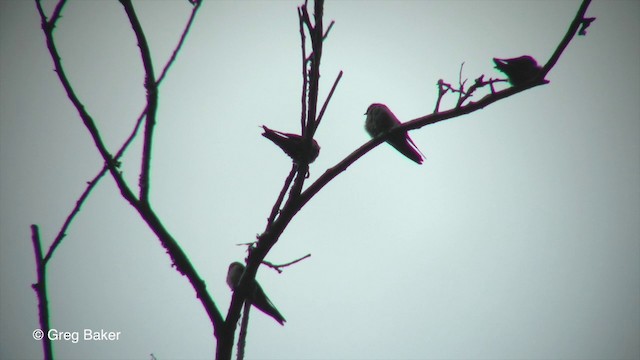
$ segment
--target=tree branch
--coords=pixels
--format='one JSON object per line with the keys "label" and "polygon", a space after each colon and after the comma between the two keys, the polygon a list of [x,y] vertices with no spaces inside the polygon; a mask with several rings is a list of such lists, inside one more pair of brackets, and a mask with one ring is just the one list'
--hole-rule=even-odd
{"label": "tree branch", "polygon": [[116,183],[122,195],[128,202],[134,206],[138,203],[138,200],[127,185],[117,167],[117,163],[115,162],[105,146],[103,141],[92,117],[86,111],[83,104],[77,96],[70,83],[62,66],[59,54],[53,38],[53,27],[47,26],[47,20],[39,0],[35,0],[41,19],[42,27],[45,34],[46,42],[54,64],[55,72],[57,73],[61,83],[66,92],[68,97],[76,109],[85,126],[88,130],[98,150]]}
{"label": "tree branch", "polygon": [[177,45],[174,49],[170,58],[165,65],[156,83],[158,87],[166,75],[169,69],[176,59],[179,52],[186,39],[187,34],[188,34],[195,19],[195,17],[200,7],[201,3],[200,1],[195,1],[191,14],[182,33]]}
{"label": "tree branch", "polygon": [[[212,299],[206,290],[205,282],[200,278],[185,254],[174,239],[166,230],[148,203],[139,201],[131,191],[123,179],[121,174],[117,169],[117,161],[108,153],[93,119],[87,112],[75,93],[65,73],[53,38],[52,27],[47,26],[46,17],[39,1],[35,1],[41,17],[47,45],[53,61],[56,72],[69,98],[76,109],[92,137],[96,146],[104,160],[105,164],[118,186],[122,195],[138,212],[158,238],[171,257],[174,264],[179,272],[187,277],[195,290],[207,313],[212,322],[215,331],[224,325],[224,320]],[[147,75],[145,83],[148,93],[148,99],[146,108],[147,118],[145,133],[145,141],[148,147],[147,151],[146,162],[150,161],[150,143],[157,104],[157,84],[153,77],[153,71],[149,52],[141,29],[129,0],[122,0],[123,5],[129,17],[139,42]],[[140,122],[144,115],[144,111],[132,134],[121,150],[125,149],[135,135]],[[54,249],[50,249],[47,260],[51,257]],[[87,195],[91,189],[86,189]],[[148,178],[148,164],[146,177]],[[147,193],[148,189],[141,193]],[[98,174],[97,179],[102,175]]]}
{"label": "tree branch", "polygon": [[150,52],[144,32],[138,19],[130,0],[120,0],[125,10],[137,39],[145,72],[145,86],[147,93],[147,114],[145,124],[145,130],[143,140],[143,146],[139,186],[140,190],[139,196],[142,206],[149,206],[149,180],[153,132],[155,125],[158,100],[158,89],[156,81]]}
{"label": "tree branch", "polygon": [[[53,359],[52,343],[48,336],[50,328],[48,306],[48,298],[46,284],[46,263],[42,255],[42,249],[37,225],[31,225],[32,239],[34,250],[37,274],[37,281],[32,286],[36,293],[38,299],[39,319],[40,327],[42,338],[41,340],[45,359],[49,360]],[[36,334],[34,331],[34,338]]]}

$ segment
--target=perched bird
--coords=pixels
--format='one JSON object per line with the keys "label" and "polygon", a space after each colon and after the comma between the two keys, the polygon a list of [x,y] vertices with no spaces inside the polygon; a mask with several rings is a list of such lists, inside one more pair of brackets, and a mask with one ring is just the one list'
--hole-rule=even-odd
{"label": "perched bird", "polygon": [[[365,113],[366,117],[365,128],[368,133],[374,138],[390,130],[394,127],[402,124],[393,113],[388,109],[387,105],[376,103],[370,105]],[[406,131],[393,134],[386,141],[405,156],[418,164],[422,164],[423,160],[423,155],[419,150]]]}
{"label": "perched bird", "polygon": [[514,86],[523,84],[535,78],[541,69],[533,57],[526,55],[515,58],[507,59],[502,59],[494,58],[495,68],[504,73],[508,78],[510,83]]}
{"label": "perched bird", "polygon": [[285,133],[273,130],[263,125],[262,128],[264,129],[263,136],[271,141],[278,146],[296,163],[304,162],[311,163],[319,156],[320,147],[317,141],[313,140],[310,148],[304,147],[304,138],[300,135],[288,133]]}
{"label": "perched bird", "polygon": [[[274,319],[283,326],[285,321],[285,319],[274,306],[264,292],[259,284],[254,279],[252,283],[251,288],[249,291],[249,295],[246,300],[261,311]],[[229,287],[234,291],[239,283],[245,269],[244,265],[238,262],[234,262],[229,265],[227,277],[226,281]]]}

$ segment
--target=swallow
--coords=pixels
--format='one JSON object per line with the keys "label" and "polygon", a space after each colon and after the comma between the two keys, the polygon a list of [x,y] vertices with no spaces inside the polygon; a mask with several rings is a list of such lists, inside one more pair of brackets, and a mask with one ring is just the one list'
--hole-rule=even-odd
{"label": "swallow", "polygon": [[[377,103],[370,105],[365,113],[366,117],[365,128],[371,137],[374,138],[388,131],[397,126],[402,124],[386,105]],[[406,157],[419,164],[423,164],[423,155],[409,136],[407,132],[403,132],[395,133],[388,138],[387,142]]]}
{"label": "swallow", "polygon": [[514,86],[523,84],[535,78],[541,69],[533,57],[526,55],[515,58],[505,59],[492,58],[495,64],[495,68],[504,73],[508,78],[510,83]]}
{"label": "swallow", "polygon": [[264,131],[261,135],[270,140],[279,147],[297,164],[304,162],[308,164],[312,163],[319,156],[320,147],[316,140],[312,139],[312,143],[310,148],[305,147],[304,137],[300,135],[275,131],[263,125],[262,127]]}
{"label": "swallow", "polygon": [[[249,295],[246,300],[261,311],[276,320],[280,325],[284,325],[285,319],[271,302],[255,279],[254,279],[252,283]],[[244,265],[238,262],[234,262],[229,265],[226,282],[233,292],[239,283],[245,269]]]}

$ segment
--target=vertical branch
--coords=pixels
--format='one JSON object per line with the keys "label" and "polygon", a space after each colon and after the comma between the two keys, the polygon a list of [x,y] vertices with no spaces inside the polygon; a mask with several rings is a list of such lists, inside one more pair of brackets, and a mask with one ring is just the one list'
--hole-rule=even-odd
{"label": "vertical branch", "polygon": [[36,283],[32,284],[32,287],[36,293],[38,300],[39,320],[42,339],[41,338],[44,354],[44,358],[48,360],[53,359],[53,354],[51,341],[48,336],[50,328],[48,306],[48,299],[46,285],[46,262],[43,256],[39,233],[37,225],[31,225],[32,239],[34,250],[36,263],[37,277]]}
{"label": "vertical branch", "polygon": [[238,344],[237,349],[238,347],[237,357],[236,355],[237,360],[244,360],[244,352],[246,344],[246,339],[248,331],[249,314],[251,307],[251,302],[246,300],[244,304],[242,320],[239,335]]}
{"label": "vertical branch", "polygon": [[306,109],[308,82],[308,74],[307,65],[308,61],[306,53],[306,37],[304,31],[304,17],[302,7],[298,7],[299,24],[299,28],[301,40],[302,66],[302,77],[303,79],[301,95],[301,134],[305,135],[306,113]]}
{"label": "vertical branch", "polygon": [[313,52],[311,58],[311,64],[309,76],[309,82],[308,111],[306,128],[307,132],[303,134],[309,144],[315,133],[315,125],[317,112],[317,108],[320,74],[320,65],[322,53],[323,39],[324,36],[323,31],[323,0],[316,0],[314,3],[314,25],[308,24],[311,40]]}
{"label": "vertical branch", "polygon": [[149,206],[149,186],[150,166],[152,145],[153,131],[155,127],[158,97],[158,88],[154,73],[150,52],[145,35],[130,0],[120,0],[125,10],[137,39],[145,72],[145,87],[147,91],[147,114],[143,142],[143,147],[139,185],[140,191],[139,197],[142,205]]}

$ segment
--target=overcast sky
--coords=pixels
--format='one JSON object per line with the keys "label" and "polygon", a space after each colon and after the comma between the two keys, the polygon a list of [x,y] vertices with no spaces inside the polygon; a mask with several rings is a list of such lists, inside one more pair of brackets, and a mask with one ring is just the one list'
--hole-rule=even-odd
{"label": "overcast sky", "polygon": [[[256,277],[288,323],[283,327],[257,310],[252,311],[247,350],[250,359],[640,359],[640,29],[640,1],[609,1],[592,3],[587,15],[597,17],[585,37],[576,37],[547,77],[550,83],[519,94],[471,114],[412,132],[411,137],[428,159],[420,167],[385,144],[373,149],[327,186],[296,216],[266,260],[282,264],[309,253],[313,256],[279,274],[263,266]],[[261,232],[291,164],[281,151],[260,135],[262,124],[283,131],[298,132],[300,107],[300,45],[296,7],[301,3],[288,1],[204,2],[181,54],[162,85],[152,164],[151,201],[169,232],[179,241],[225,315],[231,294],[224,280],[229,263],[244,259],[244,244]],[[552,55],[579,7],[580,1],[328,1],[325,7],[325,24],[336,21],[323,49],[321,91],[323,100],[340,70],[345,72],[316,136],[323,149],[311,169],[310,182],[368,140],[363,113],[372,102],[386,103],[403,122],[433,112],[439,79],[456,84],[462,62],[464,78],[499,77],[490,59],[531,54],[542,64]],[[99,154],[56,78],[33,1],[0,1],[0,359],[39,358],[43,350],[31,333],[38,328],[34,259],[28,225],[39,224],[44,244],[48,247],[80,194],[102,166]],[[215,344],[211,325],[186,278],[177,274],[156,238],[118,192],[111,178],[105,178],[87,201],[48,268],[51,326],[61,331],[105,330],[122,332],[119,341],[53,343],[59,359],[132,359],[213,358]],[[64,67],[87,110],[93,115],[112,153],[123,142],[144,105],[143,73],[136,41],[118,1],[69,1],[55,32]],[[134,1],[158,68],[167,61],[191,10],[188,1]],[[139,140],[127,155],[122,168],[132,187],[137,183]],[[450,107],[456,98],[448,95],[442,108]],[[55,3],[44,1],[49,15]]]}

